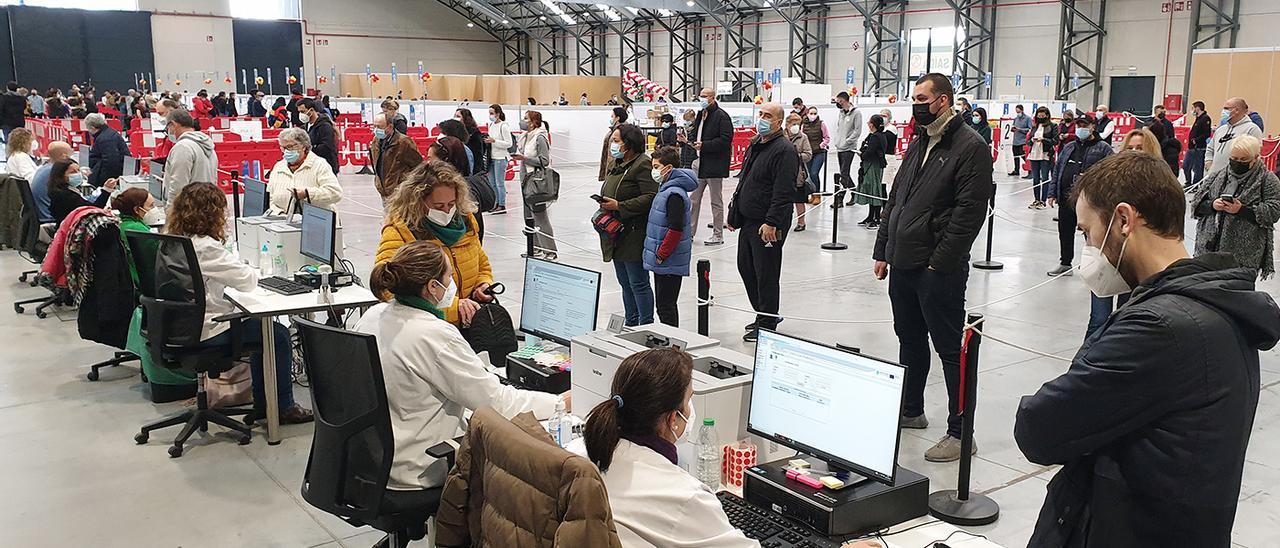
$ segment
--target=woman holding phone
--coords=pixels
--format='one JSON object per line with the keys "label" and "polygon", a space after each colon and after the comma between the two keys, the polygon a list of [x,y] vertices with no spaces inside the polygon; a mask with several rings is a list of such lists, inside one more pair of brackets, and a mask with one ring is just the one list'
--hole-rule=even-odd
{"label": "woman holding phone", "polygon": [[1257,275],[1264,279],[1273,275],[1274,225],[1280,218],[1280,181],[1275,174],[1267,170],[1260,157],[1261,140],[1249,135],[1242,135],[1231,140],[1229,168],[1213,171],[1203,181],[1192,199],[1192,215],[1197,221],[1195,256],[1213,252],[1231,253],[1242,266],[1253,269]]}

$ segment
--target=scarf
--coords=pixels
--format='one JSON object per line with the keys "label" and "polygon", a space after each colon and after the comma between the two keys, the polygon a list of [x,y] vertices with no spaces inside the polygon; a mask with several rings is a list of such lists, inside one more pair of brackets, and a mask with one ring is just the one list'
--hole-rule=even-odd
{"label": "scarf", "polygon": [[[1242,209],[1241,214],[1231,215],[1224,212],[1216,212],[1200,219],[1197,229],[1196,255],[1206,252],[1239,250],[1234,253],[1242,266],[1257,268],[1261,278],[1270,278],[1276,270],[1273,262],[1274,248],[1273,227],[1261,226],[1255,221],[1241,217],[1245,213]],[[1211,200],[1221,195],[1231,181],[1237,184],[1234,196],[1247,207],[1254,208],[1265,207],[1265,200],[1274,197],[1266,195],[1265,185],[1269,173],[1260,162],[1243,175],[1237,175],[1226,168],[1214,173],[1215,177],[1208,177],[1203,181],[1192,202],[1193,206],[1207,199]],[[1253,260],[1255,254],[1260,255],[1257,261]]]}
{"label": "scarf", "polygon": [[674,465],[678,465],[678,455],[676,446],[668,441],[654,434],[644,435],[638,435],[624,434],[620,437],[633,443],[650,449],[664,457]]}
{"label": "scarf", "polygon": [[416,296],[396,295],[395,300],[399,303],[410,307],[428,312],[440,319],[444,321],[445,317],[444,312],[421,296]]}
{"label": "scarf", "polygon": [[451,247],[457,243],[466,233],[466,226],[461,216],[456,214],[448,225],[444,226],[437,225],[427,219],[423,219],[422,226],[425,230],[437,238],[447,246]]}

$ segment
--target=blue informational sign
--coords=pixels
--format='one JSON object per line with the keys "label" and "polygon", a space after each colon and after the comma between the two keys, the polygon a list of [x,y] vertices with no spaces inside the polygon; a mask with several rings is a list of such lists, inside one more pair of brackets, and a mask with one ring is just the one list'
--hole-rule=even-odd
{"label": "blue informational sign", "polygon": [[1045,73],[1044,77],[1043,82],[1044,87],[1048,88],[1049,86],[1050,88],[1051,78],[1050,74]]}
{"label": "blue informational sign", "polygon": [[297,73],[300,86],[305,86],[305,72],[304,67],[300,66]]}
{"label": "blue informational sign", "polygon": [[1003,115],[1005,115],[1006,116],[1010,114],[1010,104],[1007,102],[1003,104]]}
{"label": "blue informational sign", "polygon": [[396,63],[392,62],[391,65],[391,78],[393,83],[397,81],[398,76]]}
{"label": "blue informational sign", "polygon": [[984,75],[984,84],[987,89],[990,89],[992,85],[993,75],[989,72]]}
{"label": "blue informational sign", "polygon": [[755,78],[757,85],[763,84],[764,80],[764,72],[759,70],[755,71]]}
{"label": "blue informational sign", "polygon": [[855,80],[855,69],[851,67],[847,70],[846,75],[846,85],[850,85],[854,84]]}
{"label": "blue informational sign", "polygon": [[960,85],[961,76],[957,73],[953,73],[951,76],[951,80],[953,87],[959,87]]}
{"label": "blue informational sign", "polygon": [[1072,77],[1072,87],[1075,88],[1079,88],[1080,84],[1080,79],[1078,73],[1074,73]]}
{"label": "blue informational sign", "polygon": [[336,72],[336,66],[332,65],[331,64],[330,71],[330,79],[335,81],[335,83],[337,79]]}
{"label": "blue informational sign", "polygon": [[1019,88],[1022,84],[1022,76],[1020,73],[1015,75],[1015,86]]}
{"label": "blue informational sign", "polygon": [[424,69],[424,65],[423,61],[418,61],[418,70],[417,74],[420,76],[421,75],[426,71]]}
{"label": "blue informational sign", "polygon": [[781,79],[781,68],[774,68],[772,75],[772,83],[776,84],[780,83]]}

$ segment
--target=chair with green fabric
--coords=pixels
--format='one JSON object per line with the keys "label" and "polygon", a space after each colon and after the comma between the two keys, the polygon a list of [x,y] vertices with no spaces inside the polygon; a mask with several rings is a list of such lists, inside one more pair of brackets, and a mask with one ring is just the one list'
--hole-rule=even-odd
{"label": "chair with green fabric", "polygon": [[[137,356],[140,360],[144,377],[149,384],[152,403],[164,403],[183,400],[196,396],[197,390],[197,377],[194,372],[181,369],[172,369],[156,363],[152,358],[146,339],[142,332],[143,307],[139,306],[133,312],[127,339],[126,350]],[[130,265],[138,293],[145,293],[143,284],[153,288],[156,256],[158,246],[156,242],[148,240],[131,240],[126,237],[126,247],[129,251]],[[126,219],[122,223],[123,235],[131,232],[149,232],[149,228],[138,222],[136,227]]]}

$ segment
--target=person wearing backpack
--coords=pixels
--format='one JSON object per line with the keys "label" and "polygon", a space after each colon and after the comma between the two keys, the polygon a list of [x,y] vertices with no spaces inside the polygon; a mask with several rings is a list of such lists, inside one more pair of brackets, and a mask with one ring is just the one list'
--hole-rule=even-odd
{"label": "person wearing backpack", "polygon": [[696,175],[692,170],[679,168],[681,160],[681,150],[675,146],[666,146],[656,150],[652,157],[652,177],[660,186],[650,209],[644,245],[643,263],[645,270],[653,273],[657,316],[662,324],[679,327],[679,318],[677,305],[682,279],[690,275],[692,237],[690,192],[697,189],[698,183]]}

